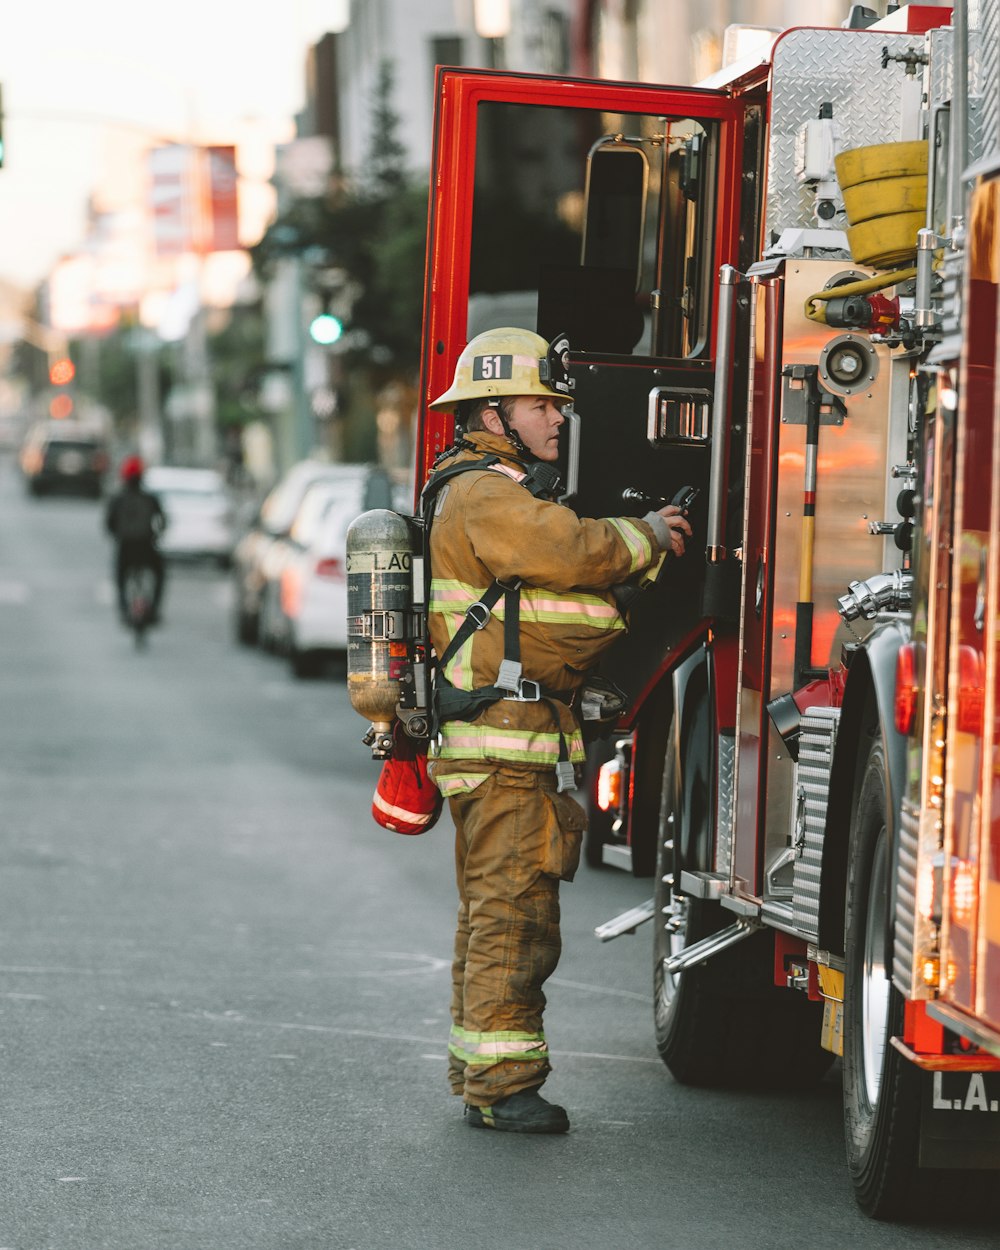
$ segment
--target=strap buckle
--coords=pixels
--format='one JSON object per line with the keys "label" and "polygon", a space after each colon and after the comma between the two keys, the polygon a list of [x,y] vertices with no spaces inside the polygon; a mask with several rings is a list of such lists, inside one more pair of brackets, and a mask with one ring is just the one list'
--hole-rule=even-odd
{"label": "strap buckle", "polygon": [[574,765],[568,760],[561,760],[555,765],[556,785],[556,793],[564,793],[568,791],[577,789]]}
{"label": "strap buckle", "polygon": [[516,695],[522,683],[522,666],[519,660],[504,658],[500,663],[497,676],[494,684],[499,688],[510,693],[511,697]]}
{"label": "strap buckle", "polygon": [[[477,601],[470,605],[466,612],[466,617],[471,620],[476,630],[482,630],[488,623],[491,617],[491,612],[489,607],[481,601]],[[480,619],[480,611],[482,615],[482,619]]]}
{"label": "strap buckle", "polygon": [[519,661],[504,659],[501,663],[495,683],[496,687],[506,692],[503,698],[521,702],[539,702],[542,697],[542,688],[539,682],[521,677],[522,667]]}

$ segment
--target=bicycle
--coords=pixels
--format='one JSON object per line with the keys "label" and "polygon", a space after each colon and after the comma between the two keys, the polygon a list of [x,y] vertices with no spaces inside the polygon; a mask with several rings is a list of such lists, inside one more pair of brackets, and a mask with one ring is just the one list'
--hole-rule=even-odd
{"label": "bicycle", "polygon": [[143,564],[134,564],[127,568],[124,580],[125,622],[133,632],[136,649],[141,649],[145,646],[146,632],[154,621],[153,606],[155,587],[155,572],[150,566]]}

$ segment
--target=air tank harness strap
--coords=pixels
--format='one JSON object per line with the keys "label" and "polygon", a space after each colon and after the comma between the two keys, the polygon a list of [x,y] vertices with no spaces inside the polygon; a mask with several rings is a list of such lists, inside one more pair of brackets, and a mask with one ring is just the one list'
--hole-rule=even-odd
{"label": "air tank harness strap", "polygon": [[[522,677],[519,634],[520,578],[506,584],[496,578],[478,601],[470,605],[463,620],[439,660],[435,680],[435,716],[438,723],[450,720],[472,720],[487,706],[505,699],[523,702],[544,702],[558,727],[560,722],[553,700],[567,702],[564,694],[543,687],[539,682]],[[494,685],[467,691],[456,688],[444,677],[444,668],[470,636],[487,625],[493,608],[502,594],[504,599],[504,656]],[[559,727],[559,756],[555,769],[558,792],[575,788],[575,775],[565,736]]]}

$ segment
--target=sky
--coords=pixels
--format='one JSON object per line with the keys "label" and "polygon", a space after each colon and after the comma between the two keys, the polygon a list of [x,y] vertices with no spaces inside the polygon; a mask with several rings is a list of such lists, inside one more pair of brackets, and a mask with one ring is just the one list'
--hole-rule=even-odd
{"label": "sky", "polygon": [[3,94],[5,158],[0,174],[0,281],[33,288],[57,259],[83,241],[87,197],[105,178],[113,155],[144,140],[234,142],[250,120],[266,123],[277,142],[291,137],[291,117],[303,105],[305,50],[325,31],[342,26],[347,0],[173,0],[163,5],[131,0],[8,0],[0,17],[0,84]]}

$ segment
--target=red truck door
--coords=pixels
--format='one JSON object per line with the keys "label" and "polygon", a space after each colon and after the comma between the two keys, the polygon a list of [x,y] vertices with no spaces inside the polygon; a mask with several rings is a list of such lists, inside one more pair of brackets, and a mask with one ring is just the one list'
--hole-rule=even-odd
{"label": "red truck door", "polygon": [[[575,293],[585,302],[588,271],[615,268],[614,248],[588,258],[584,238],[589,153],[598,142],[619,139],[623,183],[644,156],[649,185],[647,220],[639,224],[630,215],[627,189],[605,196],[607,233],[618,237],[623,254],[637,229],[645,227],[641,244],[649,272],[658,279],[671,260],[665,250],[673,249],[678,265],[685,264],[684,239],[659,231],[680,191],[670,167],[669,153],[704,137],[700,195],[715,197],[714,219],[699,259],[705,271],[663,298],[700,298],[700,318],[670,342],[639,341],[625,348],[614,326],[605,326],[610,356],[686,356],[708,378],[711,335],[709,290],[695,291],[696,281],[713,285],[719,264],[734,259],[739,228],[743,106],[721,92],[438,68],[423,344],[418,479],[422,481],[432,458],[451,441],[451,416],[427,411],[427,403],[449,386],[458,352],[474,334],[497,325],[524,325],[545,334],[546,303],[571,316]],[[658,298],[661,287],[644,287],[640,276],[624,321]],[[689,177],[696,162],[690,159],[678,178]]]}
{"label": "red truck door", "polygon": [[[704,522],[708,491],[714,375],[714,309],[720,264],[749,264],[759,244],[760,162],[765,113],[761,100],[703,89],[658,87],[440,68],[438,78],[424,320],[417,480],[422,483],[434,458],[452,442],[453,418],[426,406],[450,385],[457,357],[469,339],[487,329],[514,325],[536,330],[546,339],[568,334],[576,414],[563,441],[566,502],[582,516],[642,515],[648,508],[633,494],[669,499],[684,485],[699,487],[701,504],[688,557],[670,568],[669,584],[650,592],[632,614],[632,645],[611,657],[606,672],[623,686],[636,709],[661,673],[703,632]],[[743,390],[736,361],[732,395]],[[730,442],[726,423],[717,435]]]}

